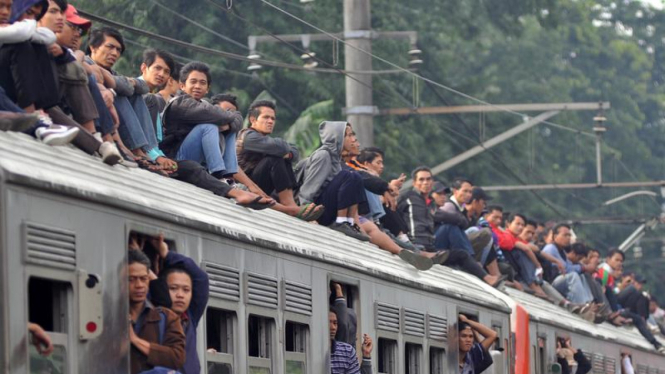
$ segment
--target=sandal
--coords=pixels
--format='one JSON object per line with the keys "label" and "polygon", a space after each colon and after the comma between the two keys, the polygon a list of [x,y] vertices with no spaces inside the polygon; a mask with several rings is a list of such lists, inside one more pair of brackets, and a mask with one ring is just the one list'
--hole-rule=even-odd
{"label": "sandal", "polygon": [[239,205],[243,207],[255,210],[261,210],[272,207],[277,203],[275,202],[265,203],[261,203],[260,200],[264,198],[262,196],[258,196],[256,199],[249,203],[244,204],[236,203]]}
{"label": "sandal", "polygon": [[[318,220],[323,214],[326,208],[322,207],[317,211],[315,203],[311,203],[302,206],[299,212],[296,216],[296,218],[303,220],[308,222]],[[308,207],[309,209],[311,207],[314,206],[308,213],[307,211]]]}

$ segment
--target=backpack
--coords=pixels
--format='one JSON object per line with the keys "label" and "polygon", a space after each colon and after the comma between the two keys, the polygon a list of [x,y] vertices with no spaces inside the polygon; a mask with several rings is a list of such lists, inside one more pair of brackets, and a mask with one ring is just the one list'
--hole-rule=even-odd
{"label": "backpack", "polygon": [[[167,368],[158,366],[156,366],[151,369],[143,371],[138,374],[182,374],[182,373],[174,369]],[[159,344],[162,344],[166,328],[166,315],[162,308],[158,308],[160,314],[159,329]]]}

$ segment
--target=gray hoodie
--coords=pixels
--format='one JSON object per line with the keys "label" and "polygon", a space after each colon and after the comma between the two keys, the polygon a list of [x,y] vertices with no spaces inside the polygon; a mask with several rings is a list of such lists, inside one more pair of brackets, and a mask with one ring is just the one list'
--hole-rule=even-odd
{"label": "gray hoodie", "polygon": [[327,185],[342,169],[342,162],[341,158],[347,122],[341,121],[334,122],[324,121],[319,126],[319,132],[322,145],[310,156],[301,162],[298,168],[303,173],[302,178],[302,184],[299,191],[299,198],[303,204],[314,202]]}

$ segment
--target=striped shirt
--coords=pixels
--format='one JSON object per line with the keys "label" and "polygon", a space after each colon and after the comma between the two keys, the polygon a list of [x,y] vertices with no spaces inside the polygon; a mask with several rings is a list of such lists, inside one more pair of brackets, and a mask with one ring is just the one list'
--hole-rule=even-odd
{"label": "striped shirt", "polygon": [[331,374],[360,374],[360,367],[356,353],[356,350],[349,344],[336,341],[332,341],[330,362]]}

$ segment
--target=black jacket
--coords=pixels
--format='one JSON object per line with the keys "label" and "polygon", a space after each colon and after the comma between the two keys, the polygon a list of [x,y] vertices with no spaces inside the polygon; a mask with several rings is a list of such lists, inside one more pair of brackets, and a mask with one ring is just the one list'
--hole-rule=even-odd
{"label": "black jacket", "polygon": [[418,191],[413,188],[405,192],[402,192],[398,198],[398,205],[397,209],[409,227],[408,235],[413,243],[423,245],[426,247],[433,248],[434,238],[434,216],[433,211],[426,201],[425,197]]}
{"label": "black jacket", "polygon": [[[575,374],[587,374],[592,368],[591,364],[579,348],[573,357],[578,364],[577,369]],[[570,368],[566,359],[557,356],[557,362],[561,365],[562,369],[562,374],[571,374]]]}

